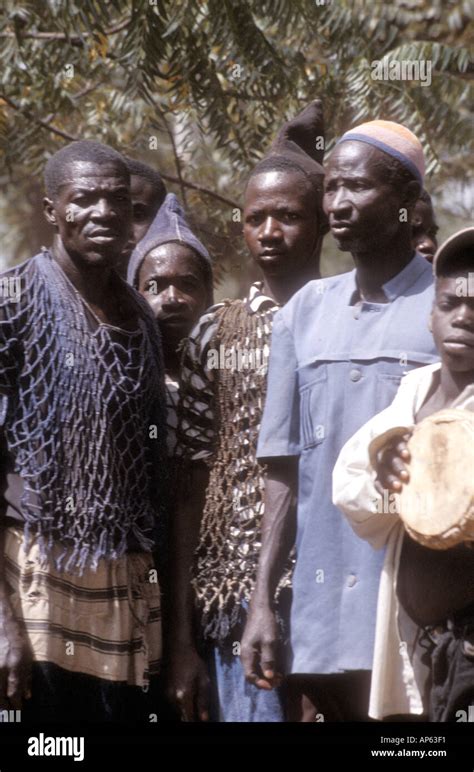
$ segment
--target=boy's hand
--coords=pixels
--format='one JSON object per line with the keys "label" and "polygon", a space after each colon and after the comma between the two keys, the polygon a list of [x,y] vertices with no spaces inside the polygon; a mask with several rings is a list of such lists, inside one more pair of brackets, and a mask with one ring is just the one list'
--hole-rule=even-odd
{"label": "boy's hand", "polygon": [[375,470],[377,474],[376,486],[380,489],[387,489],[394,492],[400,492],[403,485],[409,481],[409,470],[407,466],[410,461],[410,454],[407,445],[411,433],[407,432],[397,437],[393,438],[391,442],[384,447],[377,455],[377,461]]}

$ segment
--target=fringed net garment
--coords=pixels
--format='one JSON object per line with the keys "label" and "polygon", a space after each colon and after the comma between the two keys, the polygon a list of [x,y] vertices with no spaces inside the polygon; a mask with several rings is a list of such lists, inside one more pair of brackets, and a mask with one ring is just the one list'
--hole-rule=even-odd
{"label": "fringed net garment", "polygon": [[[218,326],[210,347],[216,350],[242,352],[242,368],[222,367],[216,372],[214,412],[215,416],[216,448],[212,463],[200,531],[199,545],[196,551],[193,584],[199,609],[202,632],[205,638],[225,642],[246,617],[241,602],[249,601],[255,584],[261,541],[261,524],[263,513],[264,466],[256,461],[258,435],[266,394],[268,355],[275,308],[252,313],[248,311],[245,301],[237,300],[217,310]],[[279,585],[279,591],[291,583],[291,561]],[[251,352],[249,359],[245,360],[245,352]]]}
{"label": "fringed net garment", "polygon": [[0,386],[2,423],[9,454],[14,460],[14,472],[22,476],[24,488],[21,503],[26,538],[36,536],[42,556],[48,555],[54,541],[72,551],[63,567],[65,549],[56,561],[58,569],[81,572],[85,567],[96,567],[99,558],[122,556],[132,539],[136,549],[151,550],[157,519],[164,515],[166,476],[166,441],[161,347],[153,319],[137,294],[126,288],[136,303],[140,329],[130,332],[98,322],[50,254],[46,251],[5,274],[22,283],[19,302],[0,297]]}

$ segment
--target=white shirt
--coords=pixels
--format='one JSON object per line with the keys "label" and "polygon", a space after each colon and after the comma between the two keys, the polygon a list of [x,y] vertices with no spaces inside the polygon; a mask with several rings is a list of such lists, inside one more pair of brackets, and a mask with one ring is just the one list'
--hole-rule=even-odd
{"label": "white shirt", "polygon": [[[369,448],[371,441],[393,427],[413,426],[415,417],[425,400],[434,380],[438,380],[442,364],[438,363],[414,370],[404,377],[392,404],[368,422],[344,445],[333,471],[333,501],[343,511],[356,534],[366,540],[376,549],[386,548],[386,555],[380,581],[377,611],[375,645],[369,711],[369,717],[382,720],[385,716],[404,714],[421,714],[423,710],[421,696],[422,684],[417,684],[405,645],[401,639],[398,627],[398,601],[396,591],[396,581],[404,530],[398,514],[379,513],[384,511],[380,504],[382,498],[375,486],[375,473],[370,463]],[[454,401],[451,407],[474,411],[474,383]]]}

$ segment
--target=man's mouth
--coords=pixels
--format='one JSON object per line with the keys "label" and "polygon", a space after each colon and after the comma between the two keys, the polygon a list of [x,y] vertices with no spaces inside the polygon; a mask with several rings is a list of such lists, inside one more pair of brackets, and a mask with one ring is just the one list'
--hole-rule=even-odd
{"label": "man's mouth", "polygon": [[268,250],[261,251],[259,255],[260,259],[265,260],[270,260],[273,258],[277,257],[281,257],[285,254],[283,250],[273,249],[272,250],[268,249]]}
{"label": "man's mouth", "polygon": [[460,351],[458,352],[464,351],[468,349],[474,349],[474,337],[454,337],[454,336],[444,340],[444,348],[450,351],[455,352]]}
{"label": "man's mouth", "polygon": [[163,314],[158,315],[158,322],[166,324],[181,324],[189,322],[188,313],[183,313],[175,312],[177,313]]}
{"label": "man's mouth", "polygon": [[97,230],[93,231],[87,236],[88,240],[93,242],[97,244],[107,244],[117,239],[118,235],[116,231],[107,230]]}
{"label": "man's mouth", "polygon": [[337,236],[344,235],[348,233],[353,229],[353,225],[351,223],[341,222],[337,222],[330,225],[332,233]]}

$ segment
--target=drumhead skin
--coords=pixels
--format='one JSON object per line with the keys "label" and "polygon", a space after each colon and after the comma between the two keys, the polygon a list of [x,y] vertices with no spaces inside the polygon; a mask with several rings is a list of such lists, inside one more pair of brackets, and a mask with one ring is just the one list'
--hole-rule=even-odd
{"label": "drumhead skin", "polygon": [[423,545],[433,549],[447,549],[466,541],[474,540],[474,412],[458,409],[446,409],[433,414],[416,425],[408,442],[411,459],[409,464],[410,480],[404,485],[400,494],[400,515],[410,536]]}

